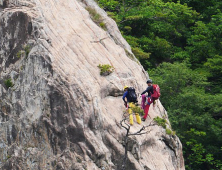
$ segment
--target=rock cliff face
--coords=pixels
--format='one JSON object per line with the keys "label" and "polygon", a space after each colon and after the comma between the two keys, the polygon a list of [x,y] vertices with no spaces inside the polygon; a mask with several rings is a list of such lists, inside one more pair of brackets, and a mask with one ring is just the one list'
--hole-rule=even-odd
{"label": "rock cliff face", "polygon": [[[119,125],[123,117],[124,106],[121,98],[123,85],[134,86],[139,94],[145,89],[148,76],[142,67],[132,54],[129,46],[122,37],[114,21],[91,0],[0,0],[0,112],[0,169],[6,170],[23,169],[31,169],[52,170],[56,169],[73,170],[95,170],[99,169],[108,170],[121,170],[124,152],[126,130]],[[158,116],[167,119],[167,114],[159,101],[155,107],[151,106],[150,111],[150,118],[140,125],[136,123],[130,128],[130,133],[134,133],[141,129],[143,125],[148,127],[144,130],[150,133],[129,137],[128,157],[125,170],[184,170],[181,142],[175,135],[167,135],[165,129],[157,125],[148,126],[154,117]],[[109,64],[115,68],[114,72],[106,76],[100,76],[99,64]],[[106,27],[104,31],[91,17],[89,11],[94,9],[101,17]]]}

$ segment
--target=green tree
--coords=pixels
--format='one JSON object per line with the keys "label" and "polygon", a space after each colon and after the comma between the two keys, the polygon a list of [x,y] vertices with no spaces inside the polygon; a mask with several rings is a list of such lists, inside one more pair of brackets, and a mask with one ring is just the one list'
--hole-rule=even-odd
{"label": "green tree", "polygon": [[[161,1],[155,0],[157,1],[147,1],[147,5],[139,6],[128,11],[124,16],[124,17],[120,15],[121,21],[119,25],[120,27],[128,37],[126,35],[126,40],[130,36],[136,37],[136,47],[134,42],[128,41],[132,47],[141,48],[142,51],[150,54],[149,60],[148,62],[138,57],[141,63],[145,63],[145,69],[158,66],[158,64],[164,61],[174,61],[178,59],[176,58],[183,59],[189,57],[188,55],[182,55],[181,51],[183,51],[186,44],[186,41],[190,27],[199,18],[199,14],[192,10],[188,6],[182,5],[179,3],[164,3]],[[125,30],[126,27],[131,29],[130,29]]]}
{"label": "green tree", "polygon": [[182,142],[184,150],[185,161],[187,169],[201,170],[207,167],[207,169],[213,169],[219,167],[221,168],[221,154],[222,138],[221,119],[215,120],[215,115],[222,113],[222,94],[216,95],[211,95],[205,92],[205,87],[209,85],[206,75],[199,71],[190,69],[188,63],[176,63],[172,64],[168,63],[163,63],[156,69],[148,71],[155,83],[159,84],[161,91],[161,96],[160,100],[168,112],[173,129],[177,129],[177,134],[180,138]]}
{"label": "green tree", "polygon": [[211,83],[211,85],[209,90],[210,92],[216,94],[214,93],[222,92],[222,66],[221,68],[222,64],[222,56],[218,55],[216,55],[212,58],[208,58],[206,63],[204,64],[205,68],[209,70],[210,75],[209,76],[209,80]]}
{"label": "green tree", "polygon": [[192,65],[193,68],[201,67],[207,60],[208,58],[212,58],[216,55],[222,55],[222,18],[221,20],[222,15],[220,14],[212,16],[212,21],[208,23],[205,23],[201,21],[196,22],[194,26],[192,28],[192,33],[190,37],[188,37],[187,41],[187,45],[185,48],[187,51],[190,57],[190,61]]}
{"label": "green tree", "polygon": [[191,170],[222,170],[222,152],[221,148],[222,144],[222,130],[221,126],[222,122],[222,86],[222,72],[221,67],[222,57],[222,12],[221,14],[222,1],[216,0],[203,1],[195,0],[135,0],[98,0],[99,4],[103,6],[104,9],[109,11],[109,15],[116,21],[121,31],[125,38],[131,46],[134,53],[144,67],[148,71],[155,83],[159,84],[161,89],[161,102],[168,112],[173,129],[177,129],[177,135],[180,137],[183,147],[186,169]]}
{"label": "green tree", "polygon": [[180,0],[181,4],[185,4],[185,3],[189,6],[203,15],[203,20],[208,21],[211,19],[211,16],[216,14],[221,11],[219,10],[222,9],[222,2],[219,0],[205,0],[201,1],[197,0]]}

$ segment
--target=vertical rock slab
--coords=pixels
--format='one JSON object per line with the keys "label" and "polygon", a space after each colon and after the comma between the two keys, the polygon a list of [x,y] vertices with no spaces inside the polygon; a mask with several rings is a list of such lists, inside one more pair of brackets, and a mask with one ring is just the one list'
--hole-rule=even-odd
{"label": "vertical rock slab", "polygon": [[[2,0],[0,4],[0,92],[1,96],[0,109],[0,169],[90,169],[94,170],[101,169],[121,169],[124,152],[124,144],[123,140],[126,132],[119,123],[123,118],[124,109],[121,97],[123,93],[122,89],[125,84],[135,87],[138,93],[146,88],[147,74],[131,52],[130,47],[122,37],[114,21],[107,17],[106,13],[96,5],[94,1],[88,0],[84,1],[68,0],[47,0]],[[146,169],[159,170],[184,170],[181,142],[176,136],[167,135],[164,129],[156,125],[149,127],[149,133],[139,136],[135,136],[130,139],[126,169],[133,169],[142,170]],[[135,124],[131,128],[132,133],[138,131],[143,125],[147,126],[155,116],[167,118],[167,114],[159,101],[155,107],[151,107],[150,118],[141,125]],[[94,22],[86,8],[89,7],[101,15],[107,29],[104,30]],[[100,76],[99,64],[109,64],[115,68],[114,72],[106,76]]]}

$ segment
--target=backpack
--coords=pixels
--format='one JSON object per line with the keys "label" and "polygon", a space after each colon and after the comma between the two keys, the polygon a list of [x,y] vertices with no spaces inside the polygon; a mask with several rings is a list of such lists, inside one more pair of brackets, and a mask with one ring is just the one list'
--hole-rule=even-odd
{"label": "backpack", "polygon": [[152,96],[153,100],[155,100],[159,99],[159,98],[161,94],[160,93],[160,89],[158,85],[157,84],[153,84],[153,94],[151,94],[151,98]]}
{"label": "backpack", "polygon": [[137,102],[137,96],[134,88],[133,87],[129,87],[128,90],[128,98],[129,102]]}

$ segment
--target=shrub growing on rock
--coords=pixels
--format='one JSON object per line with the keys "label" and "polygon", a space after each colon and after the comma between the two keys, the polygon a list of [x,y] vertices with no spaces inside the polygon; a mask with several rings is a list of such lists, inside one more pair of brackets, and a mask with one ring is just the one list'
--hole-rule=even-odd
{"label": "shrub growing on rock", "polygon": [[105,23],[104,24],[103,19],[101,15],[96,12],[96,10],[90,7],[87,7],[86,9],[89,13],[91,17],[92,20],[99,26],[106,31],[107,29]]}
{"label": "shrub growing on rock", "polygon": [[166,128],[166,120],[161,118],[157,116],[157,117],[154,118],[154,120],[158,125],[164,127],[162,128]]}
{"label": "shrub growing on rock", "polygon": [[114,67],[108,64],[105,64],[103,65],[100,64],[96,67],[100,68],[100,75],[106,76],[110,74],[114,71]]}
{"label": "shrub growing on rock", "polygon": [[13,86],[12,80],[10,79],[8,79],[4,81],[5,85],[7,88],[8,90],[8,88]]}

